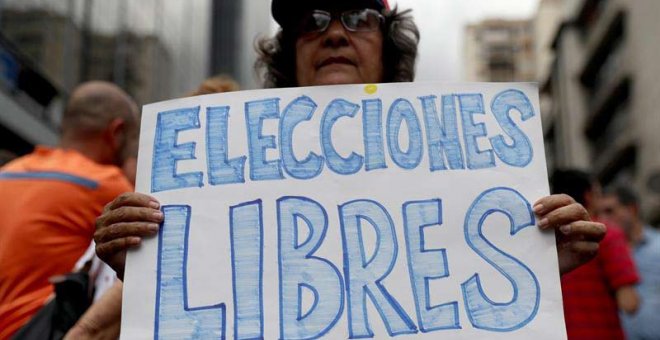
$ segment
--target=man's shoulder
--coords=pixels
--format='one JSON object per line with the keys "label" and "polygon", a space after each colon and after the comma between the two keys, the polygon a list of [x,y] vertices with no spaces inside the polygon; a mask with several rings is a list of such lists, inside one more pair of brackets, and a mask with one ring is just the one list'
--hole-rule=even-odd
{"label": "man's shoulder", "polygon": [[100,196],[102,200],[110,200],[120,193],[131,191],[132,187],[122,172],[117,166],[100,164],[75,151],[58,148],[37,147],[35,151],[8,164],[2,168],[2,176],[15,180],[20,180],[38,183],[46,183],[50,181],[67,184],[65,187],[75,191],[80,191],[83,196],[95,195]]}
{"label": "man's shoulder", "polygon": [[69,150],[55,149],[52,157],[58,159],[59,166],[61,171],[81,178],[85,178],[97,183],[99,190],[118,187],[123,190],[130,189],[130,185],[119,167],[112,165],[100,164],[85,156],[73,150]]}

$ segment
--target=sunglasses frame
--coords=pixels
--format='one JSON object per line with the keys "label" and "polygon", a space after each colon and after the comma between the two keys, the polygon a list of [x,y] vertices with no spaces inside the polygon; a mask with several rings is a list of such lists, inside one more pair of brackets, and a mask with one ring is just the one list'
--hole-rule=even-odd
{"label": "sunglasses frame", "polygon": [[[376,29],[360,30],[355,28],[351,28],[346,22],[345,15],[352,13],[360,13],[365,12],[373,14],[378,18],[379,23],[378,27],[381,28],[385,21],[384,16],[376,10],[369,8],[365,8],[363,9],[353,9],[344,11],[337,15],[327,11],[317,9],[310,12],[307,15],[301,22],[299,30],[300,34],[303,35],[320,34],[326,31],[330,26],[333,20],[338,19],[346,30],[350,32],[370,32],[378,30]],[[321,14],[330,18],[325,26],[316,30],[308,31],[303,29],[305,23],[309,20],[313,20],[313,14]]]}

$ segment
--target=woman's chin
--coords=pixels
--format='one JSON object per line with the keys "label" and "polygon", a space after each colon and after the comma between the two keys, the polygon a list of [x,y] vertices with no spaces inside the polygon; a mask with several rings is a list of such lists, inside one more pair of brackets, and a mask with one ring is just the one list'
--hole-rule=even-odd
{"label": "woman's chin", "polygon": [[314,85],[332,85],[353,84],[358,84],[362,82],[359,78],[354,75],[341,72],[336,72],[319,77],[314,83]]}

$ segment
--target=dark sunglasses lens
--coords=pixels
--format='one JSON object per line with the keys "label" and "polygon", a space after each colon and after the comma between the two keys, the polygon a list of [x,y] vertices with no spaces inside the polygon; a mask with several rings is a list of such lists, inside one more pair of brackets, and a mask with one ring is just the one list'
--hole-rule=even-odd
{"label": "dark sunglasses lens", "polygon": [[345,26],[349,29],[355,31],[373,31],[378,29],[380,24],[380,18],[379,14],[375,11],[371,10],[357,10],[353,11],[349,11],[342,14],[342,20]]}
{"label": "dark sunglasses lens", "polygon": [[331,19],[330,15],[323,12],[315,11],[308,14],[303,20],[301,27],[301,33],[309,33],[322,31],[326,29]]}

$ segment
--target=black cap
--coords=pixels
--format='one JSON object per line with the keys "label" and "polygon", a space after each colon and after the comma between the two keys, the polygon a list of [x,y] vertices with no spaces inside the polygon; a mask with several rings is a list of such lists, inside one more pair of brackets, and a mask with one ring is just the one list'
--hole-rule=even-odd
{"label": "black cap", "polygon": [[301,15],[310,10],[316,9],[339,8],[371,8],[381,12],[391,10],[387,0],[273,0],[271,8],[272,14],[277,23],[284,28],[288,27],[293,23],[298,23]]}

